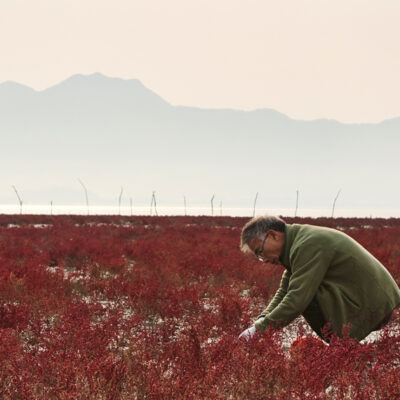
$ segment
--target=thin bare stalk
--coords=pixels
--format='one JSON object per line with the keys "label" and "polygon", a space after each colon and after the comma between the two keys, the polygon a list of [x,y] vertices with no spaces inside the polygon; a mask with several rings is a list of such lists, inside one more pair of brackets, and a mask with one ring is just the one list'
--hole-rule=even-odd
{"label": "thin bare stalk", "polygon": [[13,184],[12,187],[14,190],[17,196],[19,202],[20,208],[20,214],[22,214],[22,208],[23,202],[15,186]]}
{"label": "thin bare stalk", "polygon": [[53,201],[50,201],[50,215],[53,215]]}
{"label": "thin bare stalk", "polygon": [[87,215],[89,215],[89,205],[88,194],[87,189],[83,182],[78,178],[79,183],[80,183],[84,190],[85,194],[87,209]]}
{"label": "thin bare stalk", "polygon": [[258,196],[259,193],[257,192],[254,200],[253,209],[253,219],[255,216],[256,204]]}
{"label": "thin bare stalk", "polygon": [[215,197],[215,195],[214,193],[211,199],[211,214],[213,217],[214,213],[214,210],[213,201]]}
{"label": "thin bare stalk", "polygon": [[341,190],[340,188],[335,198],[333,203],[332,210],[331,219],[332,217],[333,219],[334,213],[336,202],[338,198],[341,191]]}
{"label": "thin bare stalk", "polygon": [[119,213],[120,216],[121,214],[121,202],[123,191],[123,187],[121,187],[121,188],[118,201]]}
{"label": "thin bare stalk", "polygon": [[300,190],[296,190],[296,205],[294,217],[298,216],[297,215],[298,207],[299,191]]}
{"label": "thin bare stalk", "polygon": [[153,191],[152,194],[152,198],[150,208],[150,215],[152,215],[152,207],[154,207],[154,211],[156,216],[158,216],[157,209],[156,199],[155,195],[155,191]]}
{"label": "thin bare stalk", "polygon": [[149,214],[152,215],[152,209],[154,201],[154,194],[153,192],[151,199],[150,210]]}
{"label": "thin bare stalk", "polygon": [[186,203],[186,199],[185,195],[183,195],[184,203],[184,213],[185,217],[187,214]]}

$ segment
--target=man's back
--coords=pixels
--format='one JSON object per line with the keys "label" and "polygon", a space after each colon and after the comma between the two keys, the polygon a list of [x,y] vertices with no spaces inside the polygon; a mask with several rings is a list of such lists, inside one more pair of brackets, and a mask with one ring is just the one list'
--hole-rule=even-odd
{"label": "man's back", "polygon": [[283,321],[285,325],[298,315],[304,313],[312,300],[316,300],[326,322],[330,322],[332,330],[341,336],[343,325],[351,324],[350,335],[361,340],[379,325],[384,318],[391,313],[394,308],[400,304],[400,291],[396,283],[383,265],[365,249],[353,239],[344,233],[337,230],[309,225],[289,224],[286,227],[286,239],[282,257],[283,264],[287,269],[287,274],[285,294],[273,310],[269,310],[269,319],[277,321]]}

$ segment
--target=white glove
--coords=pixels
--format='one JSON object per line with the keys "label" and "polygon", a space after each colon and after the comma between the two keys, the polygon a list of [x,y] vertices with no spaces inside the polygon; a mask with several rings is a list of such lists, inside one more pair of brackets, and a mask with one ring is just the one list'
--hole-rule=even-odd
{"label": "white glove", "polygon": [[[247,341],[248,341],[253,338],[256,334],[257,330],[255,327],[255,325],[252,325],[252,326],[241,333],[238,338],[240,339],[244,339]],[[258,319],[257,320],[256,322],[260,321],[265,318],[263,316]]]}
{"label": "white glove", "polygon": [[256,329],[254,325],[244,331],[239,335],[239,339],[243,339],[247,341],[248,341],[254,337],[256,333]]}

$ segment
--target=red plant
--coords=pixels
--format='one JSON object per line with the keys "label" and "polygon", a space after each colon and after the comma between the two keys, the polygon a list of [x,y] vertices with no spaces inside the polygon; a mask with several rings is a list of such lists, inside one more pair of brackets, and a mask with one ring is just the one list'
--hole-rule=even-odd
{"label": "red plant", "polygon": [[[238,341],[237,336],[264,307],[279,285],[282,269],[269,267],[245,257],[239,250],[240,229],[247,219],[222,217],[20,216],[1,215],[0,220],[0,399],[78,399],[82,398],[137,399],[304,399],[391,399],[399,397],[400,312],[396,311],[380,337],[374,341],[358,343],[350,339],[332,338],[329,346],[305,332],[302,319],[296,320],[289,329],[282,331],[268,330],[249,343]],[[385,264],[398,283],[400,278],[400,220],[348,219],[288,219],[288,222],[312,223],[344,229]],[[288,347],[291,327],[305,333]]]}

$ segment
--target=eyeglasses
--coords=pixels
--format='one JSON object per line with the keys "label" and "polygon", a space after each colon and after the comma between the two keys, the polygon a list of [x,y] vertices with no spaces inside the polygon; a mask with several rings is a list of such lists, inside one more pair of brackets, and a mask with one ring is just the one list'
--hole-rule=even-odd
{"label": "eyeglasses", "polygon": [[264,246],[269,233],[270,232],[267,232],[262,242],[262,243],[259,248],[257,248],[254,254],[255,254],[257,258],[261,261],[264,261],[264,257],[263,252]]}

